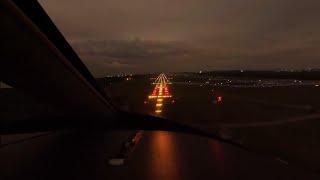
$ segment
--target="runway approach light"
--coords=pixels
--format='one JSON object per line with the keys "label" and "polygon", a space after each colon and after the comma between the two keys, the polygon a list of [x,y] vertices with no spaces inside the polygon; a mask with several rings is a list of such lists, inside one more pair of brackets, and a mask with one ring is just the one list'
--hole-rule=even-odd
{"label": "runway approach light", "polygon": [[170,93],[168,85],[171,84],[165,74],[163,74],[163,73],[159,75],[152,84],[154,84],[155,85],[153,90],[151,94],[148,97],[148,99],[153,100],[151,99],[156,99],[156,105],[155,103],[156,108],[155,109],[155,113],[157,113],[157,114],[162,112],[162,108],[164,99],[171,98],[172,96]]}
{"label": "runway approach light", "polygon": [[164,105],[162,103],[158,103],[157,102],[156,107],[162,107]]}

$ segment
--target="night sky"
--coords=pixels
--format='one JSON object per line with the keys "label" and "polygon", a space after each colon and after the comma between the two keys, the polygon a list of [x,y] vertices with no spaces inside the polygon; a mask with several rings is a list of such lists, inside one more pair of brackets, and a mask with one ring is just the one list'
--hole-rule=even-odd
{"label": "night sky", "polygon": [[228,69],[256,69],[260,70],[292,68],[296,69],[320,67],[320,0],[315,0],[168,0],[40,0],[40,2],[74,48],[96,77],[112,73],[119,73],[123,72],[136,73],[168,71],[190,71]]}

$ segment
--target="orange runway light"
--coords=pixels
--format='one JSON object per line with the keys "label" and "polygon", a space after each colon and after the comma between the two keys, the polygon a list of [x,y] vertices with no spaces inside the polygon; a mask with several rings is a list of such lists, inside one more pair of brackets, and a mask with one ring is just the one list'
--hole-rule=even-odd
{"label": "orange runway light", "polygon": [[168,84],[171,84],[165,74],[164,75],[163,73],[159,75],[152,84],[154,84],[154,87],[151,94],[148,97],[148,99],[156,99],[156,102],[155,107],[156,105],[155,113],[161,113],[162,111],[161,107],[164,106],[163,101],[167,98],[171,98],[172,96],[170,93]]}

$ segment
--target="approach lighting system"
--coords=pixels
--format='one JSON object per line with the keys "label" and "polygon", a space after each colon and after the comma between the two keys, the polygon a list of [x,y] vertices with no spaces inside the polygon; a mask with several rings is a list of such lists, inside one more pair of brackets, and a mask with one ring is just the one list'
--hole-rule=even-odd
{"label": "approach lighting system", "polygon": [[173,97],[171,96],[169,89],[169,85],[172,84],[169,80],[164,73],[161,73],[155,80],[152,84],[154,85],[154,88],[152,92],[148,97],[149,100],[153,100],[154,99],[156,100],[156,104],[155,113],[157,113],[158,114],[162,112],[163,102],[165,99]]}

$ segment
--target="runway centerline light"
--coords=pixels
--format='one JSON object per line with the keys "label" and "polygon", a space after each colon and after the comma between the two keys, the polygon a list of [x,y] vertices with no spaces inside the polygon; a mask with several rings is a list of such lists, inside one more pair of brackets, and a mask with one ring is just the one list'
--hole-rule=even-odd
{"label": "runway centerline light", "polygon": [[164,105],[162,103],[158,103],[157,105],[156,103],[156,107],[160,107]]}
{"label": "runway centerline light", "polygon": [[159,75],[152,84],[154,84],[154,88],[151,95],[148,96],[148,99],[156,99],[156,105],[155,103],[156,108],[155,113],[161,113],[162,111],[161,107],[164,105],[163,102],[165,99],[173,97],[172,96],[170,93],[169,85],[167,84],[171,84],[165,74],[164,75],[163,73]]}

